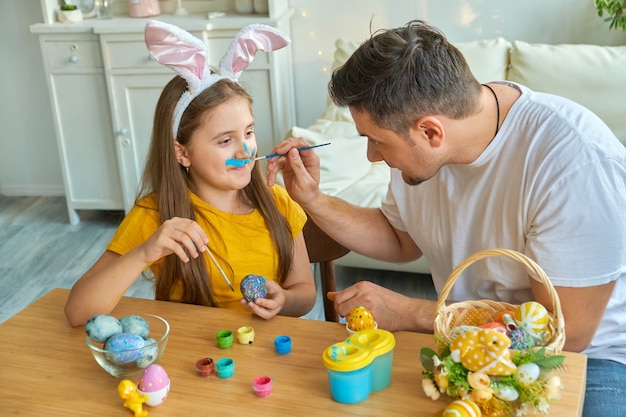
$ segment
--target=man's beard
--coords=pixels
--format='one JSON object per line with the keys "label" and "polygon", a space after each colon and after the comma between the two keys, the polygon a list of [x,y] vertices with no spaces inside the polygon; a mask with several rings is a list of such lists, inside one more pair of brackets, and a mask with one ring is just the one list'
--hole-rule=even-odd
{"label": "man's beard", "polygon": [[418,178],[406,177],[403,174],[403,181],[407,184],[411,186],[415,186],[419,185],[425,181],[425,179]]}

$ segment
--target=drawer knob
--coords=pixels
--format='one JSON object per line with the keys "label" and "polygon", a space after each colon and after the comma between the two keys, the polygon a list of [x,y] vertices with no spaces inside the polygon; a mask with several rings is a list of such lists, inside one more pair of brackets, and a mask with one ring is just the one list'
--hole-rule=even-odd
{"label": "drawer knob", "polygon": [[118,133],[119,133],[120,136],[127,136],[129,132],[127,128],[121,128]]}
{"label": "drawer knob", "polygon": [[70,54],[69,61],[71,63],[77,63],[78,61],[78,56],[73,54],[71,56]]}

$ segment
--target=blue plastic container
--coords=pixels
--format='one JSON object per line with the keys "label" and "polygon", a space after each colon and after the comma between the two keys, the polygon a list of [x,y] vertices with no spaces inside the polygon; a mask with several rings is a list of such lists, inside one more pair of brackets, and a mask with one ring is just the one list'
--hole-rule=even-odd
{"label": "blue plastic container", "polygon": [[322,356],[322,360],[327,369],[331,395],[338,403],[353,404],[363,401],[368,398],[371,392],[381,390],[389,386],[391,379],[391,374],[395,339],[389,331],[375,329],[369,329],[358,332],[342,342],[332,345],[325,350]]}

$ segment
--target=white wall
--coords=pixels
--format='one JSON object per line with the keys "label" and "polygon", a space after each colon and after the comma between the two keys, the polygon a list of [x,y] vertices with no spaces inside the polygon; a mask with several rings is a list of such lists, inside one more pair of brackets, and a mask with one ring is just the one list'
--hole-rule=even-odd
{"label": "white wall", "polygon": [[[511,40],[550,43],[588,43],[606,45],[626,45],[626,32],[609,31],[608,24],[597,17],[592,0],[351,0],[289,0],[296,11],[292,23],[292,32],[296,95],[297,125],[305,127],[323,113],[335,38],[342,37],[355,40],[363,40],[369,36],[370,30],[398,26],[413,18],[420,18],[429,21],[444,31],[452,41],[467,41],[501,36]],[[39,0],[0,0],[0,176],[0,194],[13,195],[62,195],[63,186],[47,89],[37,37],[29,32],[29,24],[42,21]]]}
{"label": "white wall", "polygon": [[0,0],[0,72],[0,194],[15,195],[63,195],[64,191],[47,86],[44,73],[38,38],[29,31],[29,24],[43,21],[39,0]]}
{"label": "white wall", "polygon": [[609,31],[607,23],[597,16],[592,0],[396,0],[386,1],[368,0],[290,0],[296,12],[292,22],[293,49],[296,90],[297,126],[306,127],[323,113],[326,96],[326,85],[330,77],[330,68],[333,60],[334,42],[337,37],[360,41],[365,40],[376,29],[400,26],[412,19],[417,18],[428,21],[443,31],[450,40],[458,42],[494,38],[500,36],[510,40],[546,43],[585,43],[605,45],[626,45],[626,32]]}

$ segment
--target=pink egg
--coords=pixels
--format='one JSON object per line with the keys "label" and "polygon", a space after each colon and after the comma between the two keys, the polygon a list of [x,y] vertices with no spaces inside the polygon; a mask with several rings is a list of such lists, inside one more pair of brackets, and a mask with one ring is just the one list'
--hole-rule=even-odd
{"label": "pink egg", "polygon": [[138,387],[141,391],[148,392],[158,391],[167,387],[170,381],[168,376],[164,368],[157,364],[151,364],[144,370],[142,374],[139,382]]}
{"label": "pink egg", "polygon": [[150,364],[143,372],[137,387],[140,394],[148,396],[147,405],[154,407],[163,403],[167,398],[170,388],[170,380],[165,370],[160,365],[154,364]]}

